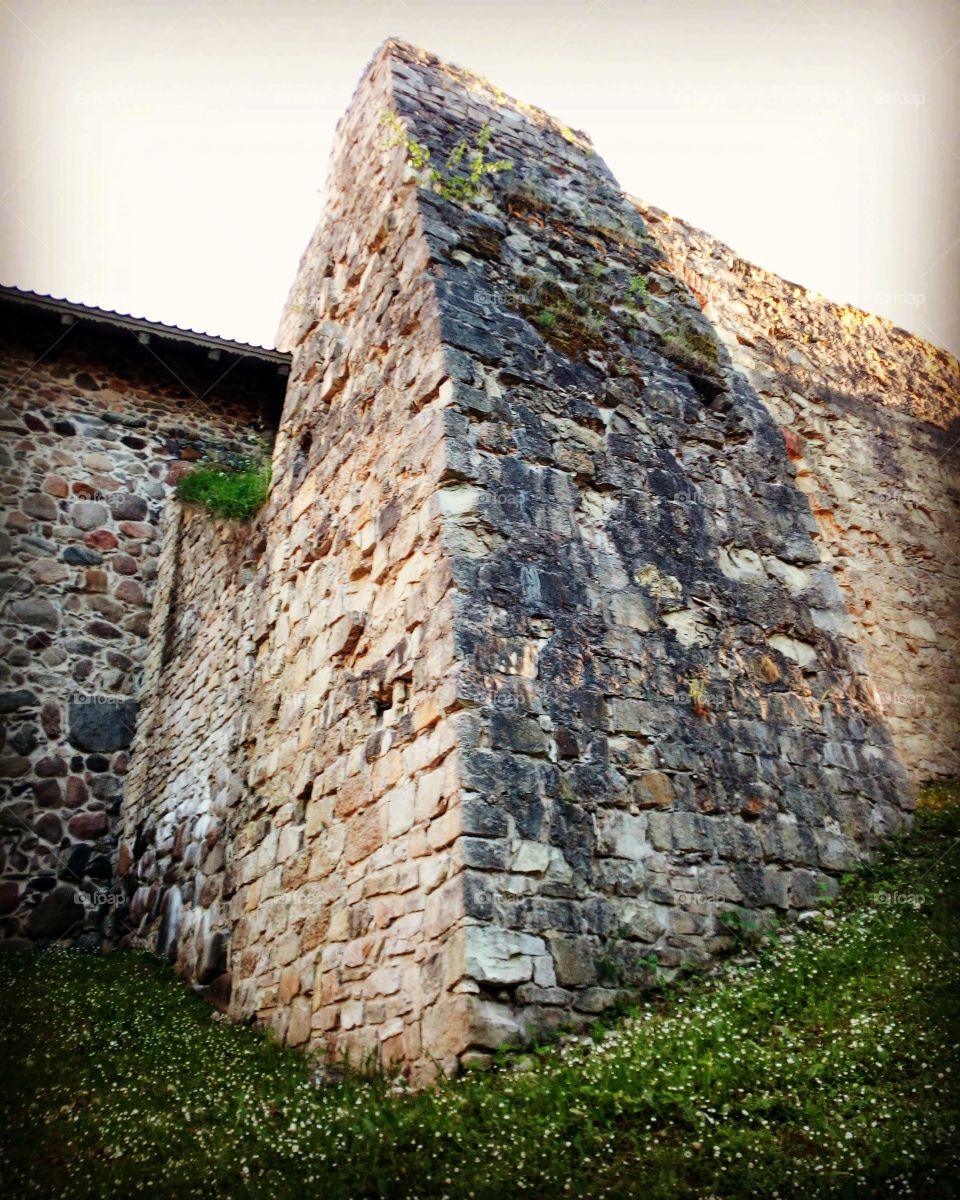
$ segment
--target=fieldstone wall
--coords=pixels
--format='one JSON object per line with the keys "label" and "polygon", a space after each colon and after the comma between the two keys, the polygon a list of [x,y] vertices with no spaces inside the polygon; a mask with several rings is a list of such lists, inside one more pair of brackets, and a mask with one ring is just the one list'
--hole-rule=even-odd
{"label": "fieldstone wall", "polygon": [[[584,1021],[649,980],[651,968],[702,962],[731,941],[729,921],[798,913],[836,890],[836,879],[906,819],[913,800],[849,612],[850,579],[838,580],[795,441],[704,311],[683,263],[674,266],[583,135],[410,47],[388,42],[372,63],[336,136],[325,217],[303,259],[281,330],[294,358],[268,506],[244,537],[187,515],[165,544],[147,694],[121,850],[137,939],[159,947],[239,1017],[258,1017],[291,1043],[407,1069],[418,1080],[557,1022]],[[923,463],[927,425],[903,412]]]}
{"label": "fieldstone wall", "polygon": [[57,317],[13,304],[4,310],[0,368],[2,407],[0,570],[2,574],[2,724],[0,834],[0,934],[7,936],[94,938],[116,898],[111,892],[119,810],[136,720],[138,679],[147,642],[151,598],[157,567],[160,514],[180,472],[207,450],[248,454],[263,430],[263,413],[283,388],[274,364],[238,364],[217,384],[229,363],[209,361],[201,348],[138,344],[134,334],[97,326],[60,325]]}
{"label": "fieldstone wall", "polygon": [[951,355],[871,314],[838,305],[738,258],[729,248],[703,232],[653,207],[638,205],[669,269],[686,281],[730,352],[731,358],[783,430],[799,488],[808,495],[817,523],[817,547],[841,587],[870,675],[871,696],[892,735],[901,758],[916,780],[957,775],[960,763],[960,366]]}

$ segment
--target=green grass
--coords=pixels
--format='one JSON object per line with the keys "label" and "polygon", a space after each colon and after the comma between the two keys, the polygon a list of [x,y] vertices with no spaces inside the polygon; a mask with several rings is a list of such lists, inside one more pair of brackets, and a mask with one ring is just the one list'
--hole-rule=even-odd
{"label": "green grass", "polygon": [[763,946],[754,963],[732,960],[715,979],[690,980],[584,1037],[569,1037],[527,1054],[520,1069],[469,1075],[413,1097],[386,1079],[314,1086],[308,1061],[254,1031],[220,1021],[161,965],[140,954],[97,956],[63,950],[0,956],[3,1147],[0,1174],[8,1195],[82,1197],[183,1196],[362,1198],[635,1197],[639,1200],[920,1196],[954,1198],[958,1151],[958,900],[960,893],[957,791],[933,791],[911,838],[897,842],[870,871],[849,880],[831,914],[801,924]]}
{"label": "green grass", "polygon": [[631,276],[627,286],[627,293],[630,302],[644,304],[648,295],[648,286],[646,278],[638,272]]}
{"label": "green grass", "polygon": [[211,515],[237,520],[250,520],[267,500],[270,482],[270,465],[254,460],[238,470],[212,461],[200,463],[178,480],[177,495],[183,502],[201,504]]}

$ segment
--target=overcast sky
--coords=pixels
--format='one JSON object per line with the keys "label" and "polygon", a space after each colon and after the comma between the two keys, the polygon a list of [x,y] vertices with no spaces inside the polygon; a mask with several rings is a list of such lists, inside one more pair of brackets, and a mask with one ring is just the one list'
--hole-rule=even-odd
{"label": "overcast sky", "polygon": [[0,281],[270,346],[301,251],[318,219],[332,131],[374,49],[388,36],[399,36],[482,74],[508,92],[589,133],[625,189],[712,232],[744,257],[829,296],[882,314],[956,353],[960,347],[960,237],[958,103],[960,4],[947,0],[556,0],[548,2],[403,0],[0,0],[0,58],[4,89],[0,148]]}

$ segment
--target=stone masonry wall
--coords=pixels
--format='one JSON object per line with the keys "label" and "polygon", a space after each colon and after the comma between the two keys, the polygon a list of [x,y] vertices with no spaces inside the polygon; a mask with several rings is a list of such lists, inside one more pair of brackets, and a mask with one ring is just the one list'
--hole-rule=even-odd
{"label": "stone masonry wall", "polygon": [[[122,853],[141,939],[160,946],[191,979],[213,982],[235,1018],[258,1017],[291,1043],[407,1069],[417,1080],[555,1023],[585,1020],[647,981],[652,967],[701,962],[729,943],[729,912],[796,914],[836,890],[836,878],[906,820],[912,793],[879,707],[846,603],[782,430],[587,139],[470,75],[399,43],[387,43],[372,63],[336,136],[325,217],[302,262],[281,330],[294,359],[268,503],[244,544],[188,515],[167,541],[150,661],[157,664],[137,739],[150,749],[131,795]],[[464,199],[463,168],[479,155],[511,162]],[[432,183],[410,165],[428,149],[439,176]],[[181,699],[182,714],[163,714],[164,689]]]}
{"label": "stone masonry wall", "polygon": [[[406,1069],[416,1080],[559,1022],[586,1020],[648,981],[650,970],[703,962],[730,942],[730,920],[794,915],[836,891],[836,879],[908,818],[914,777],[948,770],[955,675],[947,635],[953,478],[947,468],[956,398],[954,362],[911,338],[733,262],[723,246],[625,198],[586,138],[469,74],[395,42],[374,59],[337,134],[324,219],[301,263],[281,332],[294,357],[268,506],[245,531],[176,509],[165,534],[121,855],[133,939],[158,948],[236,1017],[262,1020],[290,1043]],[[924,695],[923,713],[898,713],[883,695],[905,686]],[[893,512],[877,499],[894,485],[912,497]]]}
{"label": "stone masonry wall", "polygon": [[476,1049],[526,1037],[531,1029],[599,1011],[648,979],[652,955],[661,967],[701,961],[730,941],[724,915],[732,908],[784,913],[809,907],[885,833],[900,827],[910,791],[876,706],[840,590],[814,541],[818,530],[776,424],[730,359],[688,287],[668,273],[640,218],[582,137],[506,100],[483,82],[424,57],[402,57],[395,69],[398,112],[437,162],[462,138],[476,147],[489,129],[489,154],[513,162],[493,183],[491,202],[472,213],[430,191],[419,193],[444,339],[453,352],[446,440],[454,480],[439,492],[454,581],[463,834],[451,853],[462,864],[468,959],[461,988],[475,996],[466,1035]]}
{"label": "stone masonry wall", "polygon": [[[384,152],[380,113],[391,106],[391,68],[385,58],[369,72],[360,99],[338,129],[326,218],[303,260],[286,320],[295,349],[284,417],[275,446],[272,498],[258,521],[258,562],[245,619],[254,657],[246,721],[246,781],[230,815],[223,894],[233,1015],[265,1021],[291,1044],[324,1045],[332,1057],[398,1063],[427,1074],[462,1001],[452,990],[463,975],[462,908],[451,846],[458,832],[453,681],[453,617],[435,492],[446,470],[441,383],[447,378],[416,193],[400,151]],[[202,892],[207,880],[174,863],[171,833],[151,828],[155,784],[132,791],[124,856],[144,898],[156,879],[183,878],[179,894]],[[194,946],[193,921],[207,920],[183,898],[177,946],[163,933],[154,901],[137,935],[151,945],[159,939],[189,977],[203,979]],[[198,763],[188,785],[171,788],[169,805],[206,837],[203,767]],[[212,641],[174,669],[186,703],[193,667]],[[191,744],[219,736],[205,707]],[[180,574],[201,572],[196,548],[183,545]],[[146,720],[166,703],[160,678],[150,693]],[[189,769],[171,718],[179,772]],[[184,600],[172,595],[175,623]],[[137,826],[147,831],[132,845]]]}
{"label": "stone masonry wall", "polygon": [[137,732],[136,748],[125,790],[118,873],[128,895],[125,922],[136,941],[150,945],[173,962],[178,971],[202,986],[213,985],[213,995],[222,1007],[229,999],[229,874],[226,860],[232,844],[232,826],[244,809],[246,774],[244,735],[253,660],[249,615],[258,552],[251,529],[242,523],[214,520],[200,509],[173,504],[167,511],[155,590],[148,654],[144,666],[143,691],[147,699]]}
{"label": "stone masonry wall", "polygon": [[0,552],[3,591],[0,636],[2,721],[0,843],[0,932],[3,936],[82,937],[98,941],[102,919],[113,903],[110,891],[120,803],[135,723],[138,679],[146,642],[163,507],[180,472],[208,449],[240,453],[257,444],[264,400],[276,400],[277,366],[236,364],[218,385],[228,364],[210,362],[201,348],[140,345],[131,332],[61,325],[55,315],[30,312],[17,305],[5,311],[0,359],[2,462]]}
{"label": "stone masonry wall", "polygon": [[735,368],[743,374],[783,430],[797,473],[797,486],[808,495],[818,526],[817,541],[823,561],[831,566],[847,602],[857,642],[869,667],[872,693],[902,759],[917,780],[956,775],[960,766],[960,467],[960,366],[952,356],[875,316],[827,300],[744,261],[716,239],[657,209],[639,206],[670,269],[687,282],[729,350]]}
{"label": "stone masonry wall", "polygon": [[441,384],[448,374],[437,330],[436,302],[428,275],[419,201],[399,150],[385,152],[381,114],[393,107],[391,60],[381,57],[368,72],[357,99],[337,131],[325,218],[302,262],[285,323],[293,360],[285,411],[274,457],[276,483],[267,515],[264,586],[256,616],[257,670],[250,753],[250,807],[236,843],[233,953],[234,1013],[265,1019],[291,1043],[323,1044],[332,1055],[428,1068],[423,1052],[436,1053],[456,1007],[458,907],[450,846],[458,832],[450,572],[441,548],[436,492],[446,470]]}

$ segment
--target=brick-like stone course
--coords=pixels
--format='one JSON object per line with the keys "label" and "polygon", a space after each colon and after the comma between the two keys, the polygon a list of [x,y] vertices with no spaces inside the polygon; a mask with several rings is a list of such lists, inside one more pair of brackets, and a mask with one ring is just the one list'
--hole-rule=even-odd
{"label": "brick-like stone course", "polygon": [[[299,328],[289,390],[275,451],[272,499],[256,525],[259,564],[246,615],[254,660],[245,728],[246,784],[231,813],[222,887],[234,1016],[257,1016],[293,1044],[325,1044],[331,1053],[431,1070],[426,1053],[456,1062],[465,916],[451,846],[459,833],[451,576],[442,548],[437,489],[446,469],[440,385],[447,377],[416,192],[399,153],[384,154],[379,113],[391,105],[391,60],[383,59],[365,83],[366,102],[347,116],[338,135],[328,216],[304,259],[287,320]],[[184,771],[209,731],[187,729],[185,749],[172,718],[165,733],[145,735],[139,752],[155,762],[130,793],[124,856],[141,906],[134,911],[137,938],[163,946],[188,974],[196,975],[195,929],[208,930],[214,911],[196,900],[208,881],[178,866],[170,888],[171,837],[153,826],[155,778],[166,779],[174,759]],[[199,662],[187,654],[148,700],[148,723],[172,689],[187,700]],[[180,555],[178,570],[190,595],[202,561],[191,551]],[[157,629],[180,620],[181,589],[160,594],[171,615],[156,614]],[[219,589],[220,567],[198,585],[210,600]],[[204,825],[187,804],[183,818]]]}

